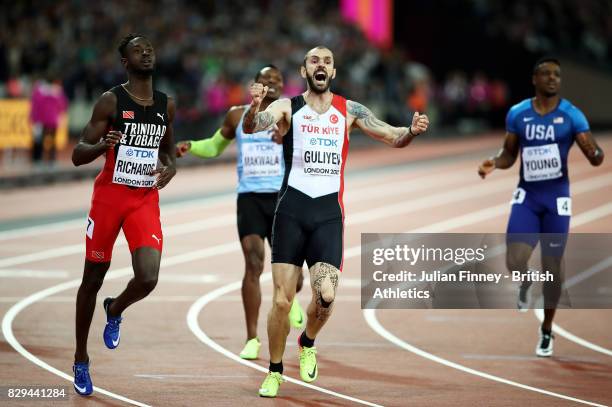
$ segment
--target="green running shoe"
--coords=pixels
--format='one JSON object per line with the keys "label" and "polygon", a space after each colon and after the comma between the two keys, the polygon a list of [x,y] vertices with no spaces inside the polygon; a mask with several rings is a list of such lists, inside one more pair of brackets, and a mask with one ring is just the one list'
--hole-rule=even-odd
{"label": "green running shoe", "polygon": [[309,383],[314,381],[318,378],[318,373],[316,357],[317,352],[316,347],[299,347],[299,353],[300,375],[303,381]]}
{"label": "green running shoe", "polygon": [[273,398],[277,396],[280,384],[284,381],[281,374],[277,372],[268,372],[268,373],[259,390],[259,395],[262,397],[266,397]]}
{"label": "green running shoe", "polygon": [[304,326],[305,317],[304,312],[297,299],[298,298],[294,298],[289,314],[289,318],[290,324],[293,328],[297,328],[298,329]]}
{"label": "green running shoe", "polygon": [[258,338],[254,338],[247,341],[243,349],[239,355],[242,359],[253,360],[258,358],[259,351],[261,346],[261,344]]}

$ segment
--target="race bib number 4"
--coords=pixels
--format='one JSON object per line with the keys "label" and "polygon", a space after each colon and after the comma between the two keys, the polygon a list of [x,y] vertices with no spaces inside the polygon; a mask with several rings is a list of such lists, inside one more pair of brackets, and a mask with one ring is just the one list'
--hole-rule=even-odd
{"label": "race bib number 4", "polygon": [[157,165],[158,155],[157,149],[138,148],[124,145],[120,145],[116,159],[113,176],[113,183],[137,187],[151,187],[155,182],[156,178],[150,175]]}
{"label": "race bib number 4", "polygon": [[341,141],[337,139],[319,137],[317,136],[304,135],[303,140],[303,151],[302,149],[304,168],[304,173],[309,175],[320,176],[339,176],[341,168],[342,160],[341,154],[337,152],[343,147],[338,145]]}
{"label": "race bib number 4", "polygon": [[571,208],[571,198],[567,197],[560,197],[556,199],[557,205],[557,207],[558,215],[563,216],[571,216],[572,211]]}
{"label": "race bib number 4", "polygon": [[523,174],[525,181],[529,182],[549,180],[562,177],[562,167],[558,144],[548,144],[550,145],[524,147],[522,152]]}
{"label": "race bib number 4", "polygon": [[514,192],[512,196],[511,203],[511,205],[516,204],[521,204],[524,202],[526,195],[526,191],[522,188],[517,188]]}
{"label": "race bib number 4", "polygon": [[253,142],[255,143],[244,143],[242,146],[242,155],[243,177],[274,177],[282,175],[282,145],[267,142],[263,143]]}

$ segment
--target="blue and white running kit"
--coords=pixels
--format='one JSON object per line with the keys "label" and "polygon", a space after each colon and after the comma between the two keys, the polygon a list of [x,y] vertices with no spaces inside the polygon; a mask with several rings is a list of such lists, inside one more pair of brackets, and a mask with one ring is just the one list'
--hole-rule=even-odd
{"label": "blue and white running kit", "polygon": [[551,241],[541,242],[544,255],[561,256],[564,250],[566,235],[569,230],[571,211],[571,201],[567,162],[568,154],[577,134],[589,131],[589,125],[583,113],[566,99],[561,99],[557,107],[547,114],[541,115],[534,110],[531,99],[527,99],[511,107],[506,119],[506,132],[518,135],[521,157],[520,180],[511,200],[512,208],[507,230],[508,242],[523,242],[535,247],[539,239],[537,234],[560,234],[556,237],[550,236]]}
{"label": "blue and white running kit", "polygon": [[237,164],[238,183],[237,192],[237,225],[240,239],[248,235],[254,234],[267,239],[271,243],[272,228],[278,192],[282,184],[284,172],[283,146],[272,141],[273,130],[268,130],[250,134],[244,133],[242,127],[244,117],[246,109],[235,131],[238,151]]}

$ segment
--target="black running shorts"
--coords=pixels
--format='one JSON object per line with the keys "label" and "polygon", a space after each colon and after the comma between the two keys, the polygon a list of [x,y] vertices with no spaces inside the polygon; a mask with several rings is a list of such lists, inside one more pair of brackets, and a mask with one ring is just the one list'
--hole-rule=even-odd
{"label": "black running shorts", "polygon": [[278,193],[239,193],[237,199],[237,221],[238,231],[240,239],[246,236],[253,234],[257,235],[271,242],[273,220]]}
{"label": "black running shorts", "polygon": [[316,198],[311,197],[289,186],[279,198],[274,221],[272,239],[272,263],[287,263],[302,267],[305,260],[309,268],[318,262],[328,263],[341,270],[343,259],[343,230],[344,226],[342,212],[338,199],[338,194],[334,193]]}

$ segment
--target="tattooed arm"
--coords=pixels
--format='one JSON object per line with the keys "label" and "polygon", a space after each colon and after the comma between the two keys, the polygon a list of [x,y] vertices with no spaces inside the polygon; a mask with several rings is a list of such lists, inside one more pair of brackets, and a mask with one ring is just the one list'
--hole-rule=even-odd
{"label": "tattooed arm", "polygon": [[250,91],[252,99],[251,104],[243,120],[243,131],[248,134],[270,129],[277,123],[283,119],[289,124],[291,112],[291,103],[289,99],[279,99],[270,104],[263,112],[259,112],[260,106],[267,93],[267,87],[259,83],[254,83],[251,87]]}
{"label": "tattooed arm", "polygon": [[591,164],[591,165],[595,166],[599,166],[603,161],[604,157],[604,153],[600,146],[597,144],[590,131],[588,132],[583,132],[576,135],[576,141],[578,145]]}
{"label": "tattooed arm", "polygon": [[359,103],[349,100],[347,103],[347,111],[349,115],[349,123],[359,128],[369,136],[375,139],[383,142],[393,147],[400,148],[407,146],[413,138],[427,130],[429,121],[426,115],[420,115],[415,111],[410,127],[394,127],[376,118],[372,112],[366,107]]}

